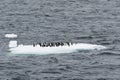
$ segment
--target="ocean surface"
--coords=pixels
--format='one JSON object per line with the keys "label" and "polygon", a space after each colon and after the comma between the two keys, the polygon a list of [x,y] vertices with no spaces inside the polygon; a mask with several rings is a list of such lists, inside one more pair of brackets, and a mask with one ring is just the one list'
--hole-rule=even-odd
{"label": "ocean surface", "polygon": [[[0,0],[0,80],[120,80],[120,0]],[[73,42],[97,44],[102,45],[107,47],[108,49],[99,51],[95,50],[87,51],[81,51],[77,53],[61,54],[38,55],[33,54],[25,55],[14,55],[8,52],[8,44],[10,39],[3,37],[7,33],[16,33],[18,36],[17,40],[19,44],[23,44],[27,45],[40,42],[69,41]]]}

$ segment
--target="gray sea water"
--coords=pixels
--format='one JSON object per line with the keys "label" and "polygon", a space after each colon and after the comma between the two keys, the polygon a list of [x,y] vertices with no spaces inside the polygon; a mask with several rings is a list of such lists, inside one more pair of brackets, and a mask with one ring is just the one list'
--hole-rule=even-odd
{"label": "gray sea water", "polygon": [[[120,0],[0,0],[0,80],[120,80]],[[19,44],[31,44],[39,42],[63,41],[68,41],[84,43],[91,43],[103,45],[109,48],[108,49],[99,51],[93,50],[95,51],[82,51],[77,53],[63,54],[36,55],[32,54],[28,55],[13,55],[8,52],[8,42],[11,40],[3,36],[7,33],[16,33],[18,36],[17,41],[18,39]]]}

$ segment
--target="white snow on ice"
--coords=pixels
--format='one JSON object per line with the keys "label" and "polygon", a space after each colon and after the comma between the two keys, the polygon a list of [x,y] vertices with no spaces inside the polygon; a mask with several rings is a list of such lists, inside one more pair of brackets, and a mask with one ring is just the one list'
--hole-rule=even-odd
{"label": "white snow on ice", "polygon": [[70,46],[66,45],[65,46],[51,47],[41,47],[38,45],[34,47],[32,46],[34,45],[18,45],[18,46],[14,48],[10,48],[9,51],[10,49],[11,53],[16,54],[43,54],[41,55],[48,54],[54,54],[69,53],[76,52],[78,50],[97,50],[106,49],[106,47],[101,45],[92,44],[82,43],[77,43],[79,44],[74,44]]}
{"label": "white snow on ice", "polygon": [[15,40],[13,40],[9,42],[9,48],[12,48],[17,47],[17,41]]}

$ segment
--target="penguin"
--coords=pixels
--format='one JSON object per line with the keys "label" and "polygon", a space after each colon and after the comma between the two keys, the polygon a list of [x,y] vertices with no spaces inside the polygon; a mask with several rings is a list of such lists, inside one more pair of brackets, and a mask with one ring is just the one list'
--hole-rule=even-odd
{"label": "penguin", "polygon": [[49,46],[52,47],[52,43],[49,43]]}
{"label": "penguin", "polygon": [[57,42],[56,42],[54,44],[57,48]]}
{"label": "penguin", "polygon": [[69,47],[70,45],[70,43],[68,42],[66,42]]}
{"label": "penguin", "polygon": [[62,47],[64,44],[63,42],[60,43]]}
{"label": "penguin", "polygon": [[41,48],[41,43],[39,43],[39,44]]}
{"label": "penguin", "polygon": [[33,47],[35,47],[35,44],[33,44]]}
{"label": "penguin", "polygon": [[60,42],[57,42],[57,45],[60,46],[61,45]]}
{"label": "penguin", "polygon": [[45,46],[44,47],[48,46],[47,45],[47,43],[45,41],[44,44]]}
{"label": "penguin", "polygon": [[48,46],[50,46],[50,43],[48,43]]}
{"label": "penguin", "polygon": [[73,45],[72,41],[71,43],[70,41],[70,45]]}
{"label": "penguin", "polygon": [[44,44],[43,42],[42,47],[45,47],[45,43]]}
{"label": "penguin", "polygon": [[51,47],[55,46],[54,45],[53,41],[52,43],[51,41]]}

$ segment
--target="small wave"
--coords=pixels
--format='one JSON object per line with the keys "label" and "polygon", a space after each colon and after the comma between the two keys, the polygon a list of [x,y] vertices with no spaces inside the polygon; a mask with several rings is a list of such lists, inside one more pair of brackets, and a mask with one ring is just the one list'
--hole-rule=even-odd
{"label": "small wave", "polygon": [[107,55],[116,56],[120,56],[120,54],[112,52],[102,52],[99,54],[97,55]]}
{"label": "small wave", "polygon": [[79,37],[75,37],[75,39],[92,39],[94,37],[90,36],[83,36]]}

